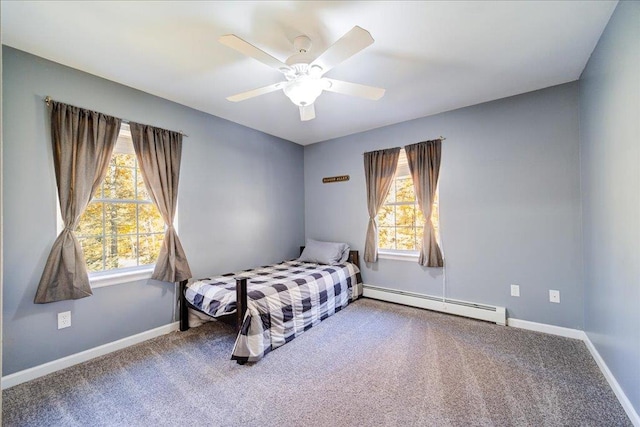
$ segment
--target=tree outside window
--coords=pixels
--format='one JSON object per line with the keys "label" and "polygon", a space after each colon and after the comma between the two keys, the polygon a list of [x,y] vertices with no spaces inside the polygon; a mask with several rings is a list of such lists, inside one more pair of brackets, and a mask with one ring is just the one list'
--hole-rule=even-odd
{"label": "tree outside window", "polygon": [[[419,252],[424,230],[424,217],[417,203],[414,188],[407,161],[405,150],[401,149],[395,178],[384,204],[377,215],[378,233],[378,249],[396,252]],[[436,193],[431,216],[431,220],[434,227],[437,239],[439,240],[439,224],[438,191]]]}
{"label": "tree outside window", "polygon": [[151,200],[145,187],[133,148],[128,126],[123,123],[110,163],[107,175],[81,218],[76,233],[82,247],[89,272],[99,272],[154,264],[158,256],[165,232],[165,224],[158,210]]}

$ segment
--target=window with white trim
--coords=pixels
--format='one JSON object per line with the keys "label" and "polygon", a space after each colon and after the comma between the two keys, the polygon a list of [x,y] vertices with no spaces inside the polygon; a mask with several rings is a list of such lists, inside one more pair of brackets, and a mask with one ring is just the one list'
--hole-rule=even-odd
{"label": "window with white trim", "polygon": [[[419,256],[424,230],[424,218],[417,202],[414,187],[409,168],[405,150],[401,149],[395,176],[393,183],[384,204],[377,215],[378,233],[378,248],[380,254]],[[435,230],[436,238],[439,242],[439,223],[438,192],[436,191],[432,209],[431,220]]]}
{"label": "window with white trim", "polygon": [[143,181],[141,172],[136,158],[128,124],[123,123],[112,155],[107,174],[81,218],[75,233],[82,247],[89,273],[111,272],[115,273],[139,270],[142,266],[151,266],[156,262],[165,233],[165,224],[157,208],[150,198]]}

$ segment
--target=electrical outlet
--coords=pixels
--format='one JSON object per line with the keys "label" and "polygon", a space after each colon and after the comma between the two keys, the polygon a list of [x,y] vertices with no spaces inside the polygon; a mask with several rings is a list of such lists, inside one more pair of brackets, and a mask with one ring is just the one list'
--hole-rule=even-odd
{"label": "electrical outlet", "polygon": [[511,284],[511,296],[518,297],[520,296],[520,290],[519,285],[515,284]]}
{"label": "electrical outlet", "polygon": [[549,290],[549,298],[550,302],[556,303],[560,303],[560,291],[556,290]]}
{"label": "electrical outlet", "polygon": [[58,313],[58,329],[61,329],[66,328],[71,326],[71,311],[66,311],[68,312],[64,312]]}

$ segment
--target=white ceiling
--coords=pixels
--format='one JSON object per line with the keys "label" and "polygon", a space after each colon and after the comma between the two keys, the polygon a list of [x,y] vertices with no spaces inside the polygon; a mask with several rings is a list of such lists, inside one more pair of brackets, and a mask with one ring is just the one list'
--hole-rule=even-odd
{"label": "white ceiling", "polygon": [[[244,2],[222,1],[106,1],[1,1],[2,43],[34,54],[303,145],[568,82],[578,79],[615,7],[617,1],[568,1],[322,1]],[[387,94],[376,102],[325,92],[315,101],[316,119],[301,123],[297,108],[280,90],[235,104],[226,100],[227,96],[284,80],[282,74],[217,42],[221,35],[233,33],[283,61],[293,53],[292,42],[297,35],[308,35],[314,43],[311,52],[320,53],[356,25],[368,30],[376,42],[327,73],[326,77],[385,88]]]}

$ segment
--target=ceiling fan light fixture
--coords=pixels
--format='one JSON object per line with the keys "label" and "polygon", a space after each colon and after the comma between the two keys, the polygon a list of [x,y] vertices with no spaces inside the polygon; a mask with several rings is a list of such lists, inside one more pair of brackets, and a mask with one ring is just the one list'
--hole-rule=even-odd
{"label": "ceiling fan light fixture", "polygon": [[384,89],[322,77],[325,73],[373,43],[373,39],[368,31],[358,26],[354,27],[318,56],[310,53],[311,41],[307,36],[297,36],[293,42],[295,53],[283,62],[235,35],[229,34],[220,37],[219,41],[223,44],[268,66],[281,72],[285,76],[286,81],[247,91],[228,97],[229,101],[236,102],[241,101],[282,89],[286,96],[299,108],[301,121],[307,121],[315,118],[314,104],[319,95],[324,91],[354,96],[371,100],[379,100],[384,94]]}
{"label": "ceiling fan light fixture", "polygon": [[283,90],[286,96],[297,106],[307,106],[313,104],[317,98],[322,92],[325,87],[324,83],[321,79],[313,78],[306,76],[301,76],[290,82]]}

